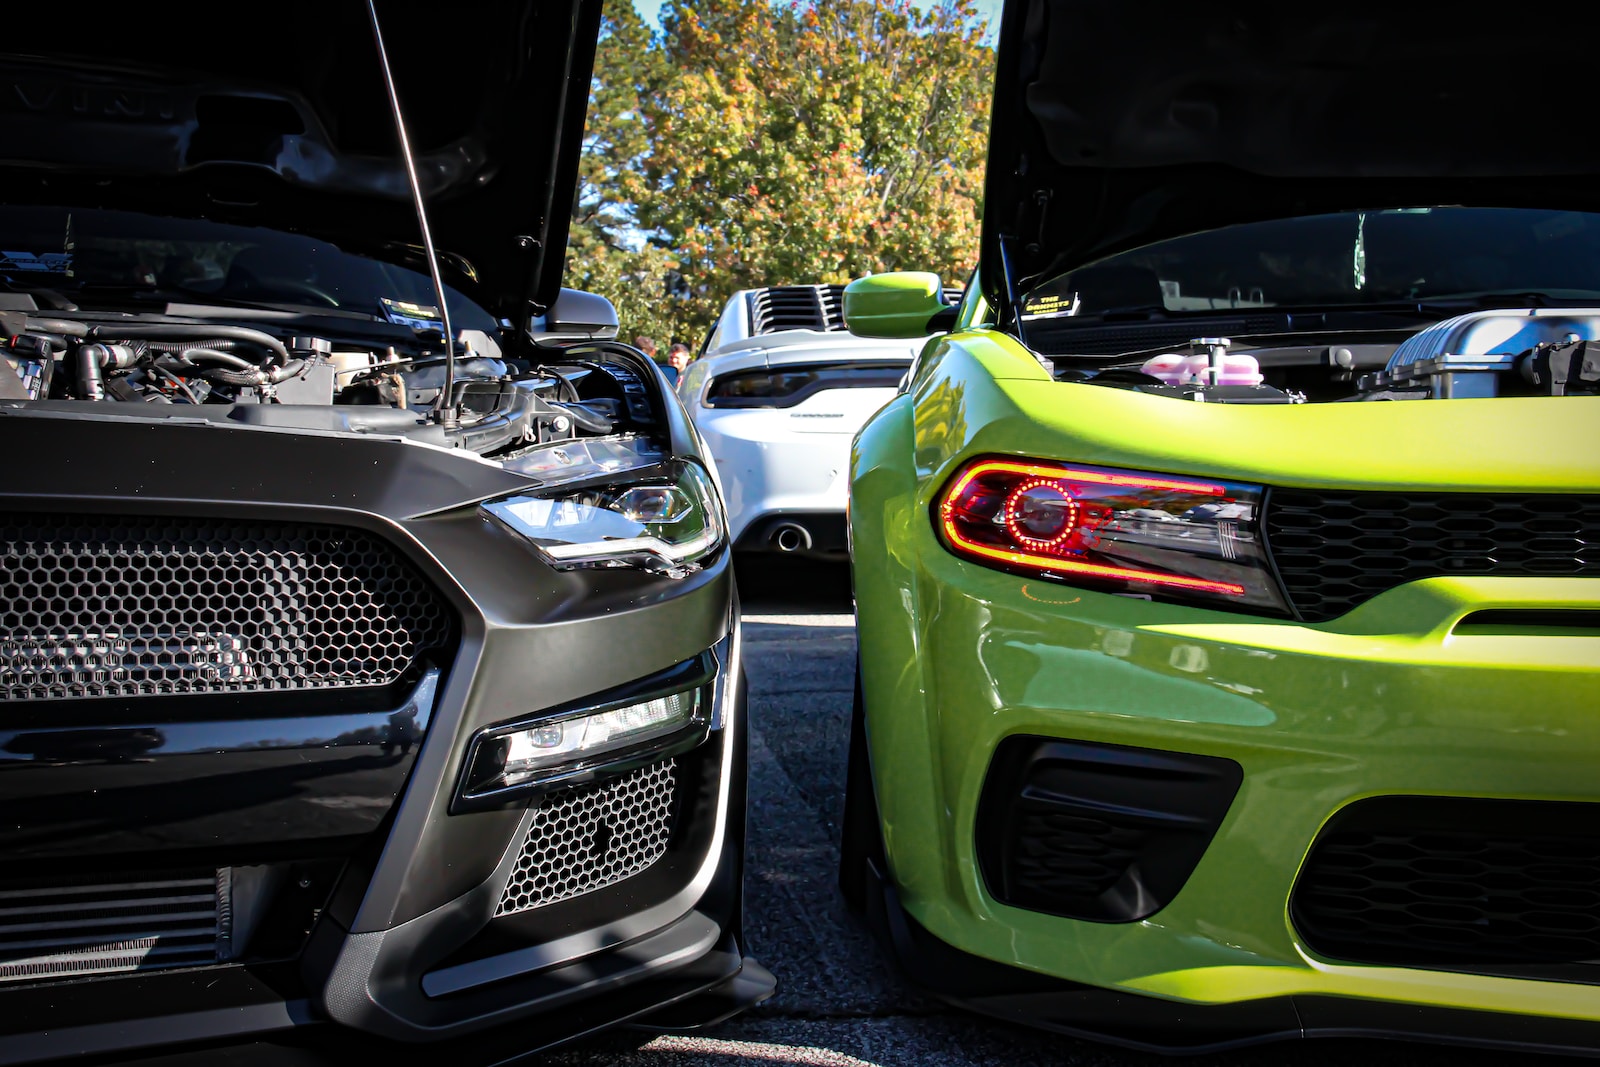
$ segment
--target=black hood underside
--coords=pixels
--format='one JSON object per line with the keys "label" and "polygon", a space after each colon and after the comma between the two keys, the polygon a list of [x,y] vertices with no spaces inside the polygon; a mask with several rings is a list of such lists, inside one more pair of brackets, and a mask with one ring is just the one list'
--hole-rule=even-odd
{"label": "black hood underside", "polygon": [[[1594,209],[1600,206],[1600,143],[1592,135],[1585,57],[1561,46],[1570,24],[1555,12],[1520,11],[1491,18],[1427,3],[1361,0],[1333,5],[1199,1],[1153,9],[1106,0],[1008,0],[1002,22],[983,227],[983,261],[999,265],[1002,241],[1018,287],[1163,239],[1243,222],[1352,209],[1456,204]],[[991,300],[1001,301],[999,270],[985,274]]]}
{"label": "black hood underside", "polygon": [[[70,19],[51,5],[12,5],[0,50],[0,200],[123,209],[296,231],[426,272],[420,236],[365,2],[350,0],[290,1],[229,9],[213,4],[111,5],[80,8]],[[378,3],[378,12],[447,281],[514,323],[553,302],[559,289],[600,10],[599,0],[502,0],[454,6]]]}

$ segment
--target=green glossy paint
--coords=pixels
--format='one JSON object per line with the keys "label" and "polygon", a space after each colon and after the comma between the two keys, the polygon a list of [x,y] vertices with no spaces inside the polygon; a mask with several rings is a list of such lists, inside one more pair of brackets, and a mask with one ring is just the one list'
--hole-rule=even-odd
{"label": "green glossy paint", "polygon": [[916,339],[926,336],[931,318],[945,309],[941,280],[937,274],[926,272],[892,272],[864,277],[847,285],[843,295],[843,313],[850,331],[859,336],[873,338]]}
{"label": "green glossy paint", "polygon": [[[949,475],[973,455],[997,453],[1283,486],[1443,491],[1600,492],[1600,397],[1241,406],[1203,404],[1088,385],[1055,383],[1015,339],[980,326],[930,341],[911,386],[862,429],[853,452],[851,516],[861,661],[872,767],[890,868],[906,908],[935,935],[968,952],[1059,977],[1176,1000],[1212,1003],[1305,992],[1600,1020],[1600,988],[1319,960],[1299,941],[1286,907],[1301,861],[1326,819],[1349,802],[1386,793],[1600,801],[1600,638],[1569,631],[1488,633],[1456,628],[1464,614],[1487,607],[1600,607],[1600,578],[1435,578],[1394,588],[1335,621],[1317,625],[1133,599],[1001,572],[953,557],[936,538],[930,508]],[[975,860],[975,805],[991,755],[1003,737],[1025,733],[1225,756],[1244,767],[1244,784],[1212,846],[1176,900],[1143,922],[1086,923],[1005,907],[987,896]],[[969,326],[985,309],[962,310]]]}

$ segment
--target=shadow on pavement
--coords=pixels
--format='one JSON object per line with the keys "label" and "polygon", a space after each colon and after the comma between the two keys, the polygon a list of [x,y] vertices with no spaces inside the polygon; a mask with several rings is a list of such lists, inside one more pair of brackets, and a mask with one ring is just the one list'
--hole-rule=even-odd
{"label": "shadow on pavement", "polygon": [[853,613],[853,597],[849,564],[771,555],[735,557],[735,573],[743,612],[762,614],[798,614]]}

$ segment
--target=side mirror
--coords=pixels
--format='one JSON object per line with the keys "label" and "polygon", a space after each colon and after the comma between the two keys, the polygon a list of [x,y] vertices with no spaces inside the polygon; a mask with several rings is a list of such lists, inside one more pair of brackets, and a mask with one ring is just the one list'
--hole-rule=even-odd
{"label": "side mirror", "polygon": [[670,364],[662,363],[656,365],[669,382],[675,389],[680,376],[678,369]]}
{"label": "side mirror", "polygon": [[609,300],[600,295],[576,289],[562,288],[556,302],[544,315],[533,318],[529,331],[543,339],[564,340],[612,339],[616,337],[619,325],[616,310]]}
{"label": "side mirror", "polygon": [[864,277],[845,286],[842,311],[849,331],[861,337],[905,339],[921,338],[934,331],[933,318],[949,308],[943,300],[943,286],[939,276],[930,272],[891,272]]}

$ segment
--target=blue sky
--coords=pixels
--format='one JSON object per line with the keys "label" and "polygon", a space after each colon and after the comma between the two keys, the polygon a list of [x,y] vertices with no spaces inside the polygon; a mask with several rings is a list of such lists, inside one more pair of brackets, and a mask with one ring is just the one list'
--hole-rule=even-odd
{"label": "blue sky", "polygon": [[[659,28],[657,19],[662,0],[634,0],[635,7],[646,20]],[[1002,0],[977,0],[977,7],[981,16],[987,18],[992,28],[997,21],[1001,6]],[[932,0],[915,0],[919,7],[928,7],[932,5]]]}

